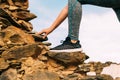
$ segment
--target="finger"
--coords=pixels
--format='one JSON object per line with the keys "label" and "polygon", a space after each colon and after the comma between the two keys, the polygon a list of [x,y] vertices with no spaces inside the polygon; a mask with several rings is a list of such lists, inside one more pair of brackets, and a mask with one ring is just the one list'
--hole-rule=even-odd
{"label": "finger", "polygon": [[43,37],[44,38],[46,38],[48,34],[45,33]]}
{"label": "finger", "polygon": [[45,33],[42,31],[35,34],[40,34],[38,35]]}

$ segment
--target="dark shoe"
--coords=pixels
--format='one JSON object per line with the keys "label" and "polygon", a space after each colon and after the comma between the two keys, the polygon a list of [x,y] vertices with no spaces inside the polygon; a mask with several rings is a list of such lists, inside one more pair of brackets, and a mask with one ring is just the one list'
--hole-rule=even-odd
{"label": "dark shoe", "polygon": [[72,43],[70,37],[67,37],[65,41],[64,40],[63,44],[60,45],[50,49],[50,51],[55,52],[73,52],[82,51],[81,45],[80,45],[78,40],[76,43]]}

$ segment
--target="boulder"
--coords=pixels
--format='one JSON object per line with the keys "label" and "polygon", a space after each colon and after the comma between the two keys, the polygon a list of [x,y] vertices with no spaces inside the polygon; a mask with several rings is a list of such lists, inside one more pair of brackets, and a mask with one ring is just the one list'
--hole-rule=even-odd
{"label": "boulder", "polygon": [[25,75],[35,73],[33,72],[40,71],[45,71],[43,70],[47,68],[47,66],[44,62],[31,58],[33,57],[29,57],[27,58],[23,61],[22,62],[20,71],[25,71]]}
{"label": "boulder", "polygon": [[38,71],[36,72],[35,72],[31,74],[25,75],[23,78],[23,80],[60,80],[59,76],[57,76],[59,75],[53,72],[45,71]]}
{"label": "boulder", "polygon": [[4,10],[6,9],[0,8],[0,16],[7,19],[12,25],[17,27],[21,28],[20,24],[18,24],[16,20],[7,12]]}
{"label": "boulder", "polygon": [[21,46],[17,46],[13,47],[8,50],[4,51],[1,56],[5,59],[18,59],[26,57],[34,56],[35,57],[41,53],[42,49],[43,48],[41,48],[36,44],[27,44],[29,45]]}
{"label": "boulder", "polygon": [[23,20],[19,20],[18,23],[23,27],[21,28],[27,31],[32,31],[33,29],[33,27],[31,23],[29,22],[27,22]]}
{"label": "boulder", "polygon": [[6,18],[0,17],[0,31],[5,28],[12,25],[11,22],[9,22]]}
{"label": "boulder", "polygon": [[120,77],[116,77],[115,80],[120,80]]}
{"label": "boulder", "polygon": [[48,57],[49,56],[54,59],[69,65],[76,64],[80,64],[84,62],[85,60],[89,58],[85,53],[79,52],[55,52],[49,51],[48,53]]}
{"label": "boulder", "polygon": [[19,10],[21,11],[14,12],[12,13],[13,17],[14,17],[20,20],[29,21],[37,17],[35,14],[29,12],[31,11],[28,10]]}
{"label": "boulder", "polygon": [[81,79],[82,80],[114,80],[112,76],[111,78],[111,76],[106,74],[101,74],[103,75],[93,76],[87,76]]}
{"label": "boulder", "polygon": [[0,78],[0,80],[17,80],[17,73],[16,69],[9,69],[3,73]]}
{"label": "boulder", "polygon": [[14,26],[9,26],[9,27],[1,31],[2,35],[1,33],[1,37],[3,38],[3,41],[5,44],[9,44],[13,43],[16,44],[14,43],[21,44],[30,44],[35,43],[34,39],[31,35],[26,33],[22,30]]}
{"label": "boulder", "polygon": [[4,58],[0,58],[0,71],[7,69],[9,66],[9,65],[5,60]]}

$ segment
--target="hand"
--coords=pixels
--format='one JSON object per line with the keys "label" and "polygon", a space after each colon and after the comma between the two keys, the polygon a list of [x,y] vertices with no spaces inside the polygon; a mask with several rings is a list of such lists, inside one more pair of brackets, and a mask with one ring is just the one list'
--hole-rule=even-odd
{"label": "hand", "polygon": [[51,28],[48,28],[44,29],[36,34],[42,35],[43,33],[43,38],[46,38],[48,34],[50,34],[52,32]]}

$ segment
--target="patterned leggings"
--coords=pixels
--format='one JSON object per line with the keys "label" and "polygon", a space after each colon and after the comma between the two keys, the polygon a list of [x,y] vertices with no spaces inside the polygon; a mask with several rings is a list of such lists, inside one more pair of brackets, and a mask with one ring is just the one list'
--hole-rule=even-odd
{"label": "patterned leggings", "polygon": [[68,0],[68,10],[69,8],[68,13],[68,22],[69,30],[68,37],[69,37],[73,40],[78,40],[79,36],[79,28],[81,20],[82,14],[82,6],[81,5],[89,4],[94,5],[100,6],[103,7],[113,8],[113,9],[115,12],[120,22],[120,0]]}

